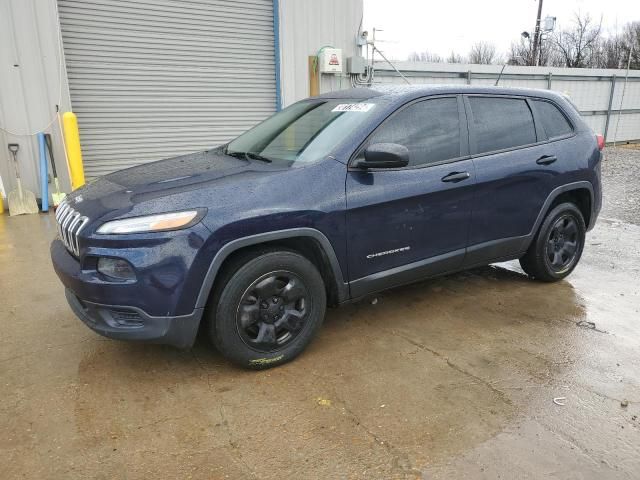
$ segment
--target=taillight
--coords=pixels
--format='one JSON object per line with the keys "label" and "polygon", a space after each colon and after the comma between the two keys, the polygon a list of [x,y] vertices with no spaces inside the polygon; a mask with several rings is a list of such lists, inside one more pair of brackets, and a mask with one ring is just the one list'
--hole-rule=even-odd
{"label": "taillight", "polygon": [[598,148],[601,152],[604,149],[605,145],[605,141],[603,135],[599,134],[596,134],[597,144],[598,144]]}

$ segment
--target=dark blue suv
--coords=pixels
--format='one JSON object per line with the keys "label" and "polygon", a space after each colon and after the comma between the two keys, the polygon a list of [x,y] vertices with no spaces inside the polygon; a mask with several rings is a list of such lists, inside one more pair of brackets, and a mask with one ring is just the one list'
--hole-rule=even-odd
{"label": "dark blue suv", "polygon": [[601,205],[600,169],[602,137],[594,135],[565,96],[548,91],[489,87],[419,86],[345,90],[301,101],[276,114],[228,144],[210,150],[139,166],[107,175],[72,193],[56,212],[59,236],[51,245],[52,259],[74,313],[93,330],[110,338],[150,341],[189,348],[202,328],[222,354],[244,367],[264,368],[290,361],[306,347],[324,320],[326,305],[338,305],[381,290],[427,278],[504,260],[519,259],[525,273],[542,281],[556,281],[570,274],[580,259],[587,231],[593,227]]}

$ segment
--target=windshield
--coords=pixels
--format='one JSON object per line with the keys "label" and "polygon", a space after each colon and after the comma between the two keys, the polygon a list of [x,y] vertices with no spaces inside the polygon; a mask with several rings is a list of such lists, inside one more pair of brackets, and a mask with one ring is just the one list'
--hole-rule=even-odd
{"label": "windshield", "polygon": [[268,162],[284,163],[291,165],[316,161],[328,155],[332,149],[372,115],[379,105],[371,100],[328,99],[330,100],[308,100],[296,103],[269,118],[228,144],[225,152],[230,155]]}

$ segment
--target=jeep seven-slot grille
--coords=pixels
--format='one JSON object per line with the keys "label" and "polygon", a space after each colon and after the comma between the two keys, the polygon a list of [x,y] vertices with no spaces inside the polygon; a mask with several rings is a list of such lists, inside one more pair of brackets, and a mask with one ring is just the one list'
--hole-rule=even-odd
{"label": "jeep seven-slot grille", "polygon": [[56,212],[56,218],[58,234],[65,247],[75,256],[79,256],[79,250],[78,235],[90,220],[87,217],[83,216],[69,205],[67,201],[63,201],[59,206]]}

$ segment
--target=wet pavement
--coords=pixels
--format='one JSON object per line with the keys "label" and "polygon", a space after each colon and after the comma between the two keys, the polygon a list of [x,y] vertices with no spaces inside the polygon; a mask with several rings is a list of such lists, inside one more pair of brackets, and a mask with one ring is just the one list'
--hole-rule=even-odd
{"label": "wet pavement", "polygon": [[293,363],[260,373],[235,369],[203,342],[190,351],[106,340],[89,331],[71,314],[48,257],[48,243],[55,233],[53,216],[0,217],[0,386],[0,478],[75,479],[170,479],[487,478],[631,479],[640,477],[640,322],[640,218],[604,214],[588,237],[582,262],[566,282],[543,284],[528,280],[513,262],[429,281],[383,293],[375,304],[365,302],[329,311],[325,326],[307,351]]}

